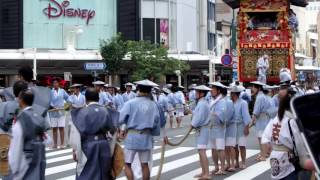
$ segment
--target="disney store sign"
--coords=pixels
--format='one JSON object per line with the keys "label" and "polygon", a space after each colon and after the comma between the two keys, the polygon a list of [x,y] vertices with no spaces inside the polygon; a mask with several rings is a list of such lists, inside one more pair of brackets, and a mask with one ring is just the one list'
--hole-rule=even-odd
{"label": "disney store sign", "polygon": [[49,0],[48,8],[47,6],[44,10],[43,8],[43,13],[50,19],[62,17],[76,17],[85,20],[87,25],[89,24],[90,20],[91,20],[95,17],[96,13],[95,10],[89,9],[85,9],[75,8],[69,7],[71,3],[70,2],[69,0],[65,0],[62,2],[60,3],[56,1],[58,0]]}

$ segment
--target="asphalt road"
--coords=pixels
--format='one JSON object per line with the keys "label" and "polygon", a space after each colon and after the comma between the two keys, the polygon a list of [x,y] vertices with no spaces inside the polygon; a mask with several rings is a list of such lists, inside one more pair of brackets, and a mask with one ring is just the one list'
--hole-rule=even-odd
{"label": "asphalt road", "polygon": [[[178,147],[174,147],[166,146],[165,161],[162,172],[161,179],[167,180],[170,179],[179,180],[186,180],[193,179],[193,176],[199,173],[200,171],[199,159],[198,154],[195,148],[195,135],[193,132],[182,145]],[[229,173],[224,176],[215,176],[211,179],[219,180],[221,179],[232,180],[246,179],[265,180],[270,179],[270,166],[268,161],[262,162],[257,162],[253,159],[259,152],[258,142],[252,129],[248,138],[247,155],[247,168],[243,170],[239,170],[233,173]],[[46,179],[51,180],[70,180],[75,178],[75,162],[72,160],[71,149],[65,149],[63,150],[55,150],[57,151],[48,150],[46,155],[47,157]],[[177,142],[181,140],[188,130],[190,126],[190,116],[183,119],[182,128],[175,128],[173,129],[167,128],[167,134],[171,142]],[[161,142],[158,136],[155,140],[155,147],[153,153],[153,167],[151,173],[152,178],[155,179],[156,174],[157,174],[160,162]],[[210,170],[213,170],[213,165],[210,151],[208,151],[209,161],[210,159]],[[117,179],[123,180],[127,179],[122,175]]]}

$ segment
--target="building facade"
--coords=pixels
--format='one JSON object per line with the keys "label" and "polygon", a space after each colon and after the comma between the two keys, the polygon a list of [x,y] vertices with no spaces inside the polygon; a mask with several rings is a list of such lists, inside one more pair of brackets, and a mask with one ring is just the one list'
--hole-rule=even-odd
{"label": "building facade", "polygon": [[314,27],[317,25],[317,21],[316,17],[320,11],[320,1],[318,0],[309,0],[308,2],[308,6],[304,8],[304,7],[291,6],[291,7],[295,13],[299,23],[298,30],[296,38],[296,52],[312,57],[313,55],[312,50],[313,48],[314,47],[310,46],[310,38],[308,38],[308,36],[310,37],[310,32],[314,31]]}
{"label": "building facade", "polygon": [[[220,62],[220,57],[216,56],[212,57],[208,55],[209,51],[217,51],[216,28],[216,0],[210,0],[203,1],[189,0],[118,0],[118,31],[121,32],[125,39],[130,40],[146,40],[167,47],[169,51],[169,56],[186,61],[190,64],[191,70],[182,77],[183,81],[183,85],[187,86],[193,83],[199,83],[208,82],[209,62],[215,62],[216,76],[221,74],[217,71],[223,68]],[[172,75],[168,75],[166,79],[167,83],[177,83],[177,75],[173,73]],[[125,74],[119,79],[125,79]]]}
{"label": "building facade", "polygon": [[48,75],[63,76],[66,72],[72,74],[74,79],[91,79],[91,72],[83,70],[85,62],[98,62],[102,59],[99,52],[100,41],[109,39],[116,34],[117,26],[117,5],[116,0],[110,0],[106,1],[98,0],[93,0],[89,1],[85,0],[34,0],[30,1],[16,0],[0,0],[0,63],[0,76],[4,79],[2,84],[11,85],[18,68],[26,64],[37,67],[35,69],[39,78]]}
{"label": "building facade", "polygon": [[319,11],[317,18],[317,27],[318,41],[317,48],[319,49],[316,51],[319,52],[318,54],[317,52],[317,62],[318,66],[320,66],[320,12]]}

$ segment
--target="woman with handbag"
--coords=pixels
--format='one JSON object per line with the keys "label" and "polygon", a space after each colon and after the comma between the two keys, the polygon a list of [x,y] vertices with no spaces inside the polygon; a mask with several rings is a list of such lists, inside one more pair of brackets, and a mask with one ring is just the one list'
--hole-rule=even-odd
{"label": "woman with handbag", "polygon": [[271,145],[272,149],[270,156],[271,174],[272,179],[290,180],[294,180],[298,179],[300,171],[304,168],[306,168],[305,165],[308,159],[308,154],[303,142],[297,125],[293,115],[290,109],[290,100],[294,97],[296,93],[296,89],[292,87],[288,84],[285,83],[281,85],[279,94],[280,100],[279,108],[277,117],[270,121],[265,130],[262,137],[262,143],[265,147],[262,149],[267,149],[266,146]]}

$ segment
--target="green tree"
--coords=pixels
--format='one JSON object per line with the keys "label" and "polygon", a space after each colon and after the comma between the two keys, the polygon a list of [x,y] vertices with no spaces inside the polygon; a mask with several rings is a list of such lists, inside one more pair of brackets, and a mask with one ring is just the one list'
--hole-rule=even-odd
{"label": "green tree", "polygon": [[128,46],[128,51],[131,57],[131,61],[132,65],[130,65],[130,70],[132,74],[131,79],[133,81],[144,79],[149,79],[153,81],[159,81],[164,75],[169,74],[174,74],[174,70],[180,70],[182,73],[186,71],[190,68],[188,64],[182,61],[172,58],[168,57],[168,53],[166,48],[162,47],[163,46],[158,47],[151,43],[147,41],[128,41],[127,48]]}
{"label": "green tree", "polygon": [[115,75],[121,69],[124,62],[123,59],[127,53],[127,42],[122,38],[121,34],[117,34],[114,38],[113,36],[110,40],[105,40],[101,41],[100,48],[101,55],[103,58],[107,66],[107,72],[111,75]]}

